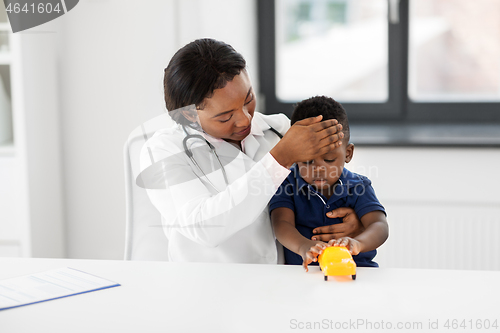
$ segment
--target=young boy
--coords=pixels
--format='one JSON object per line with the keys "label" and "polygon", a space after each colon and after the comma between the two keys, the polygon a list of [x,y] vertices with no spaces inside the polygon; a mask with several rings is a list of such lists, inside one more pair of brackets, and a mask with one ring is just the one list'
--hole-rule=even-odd
{"label": "young boy", "polygon": [[[340,146],[319,158],[311,161],[299,162],[292,167],[290,174],[277,191],[270,203],[271,218],[276,238],[285,248],[285,264],[302,264],[307,272],[307,265],[317,261],[317,256],[328,246],[344,246],[349,249],[357,266],[378,267],[377,263],[373,261],[378,247],[388,238],[388,226],[384,208],[378,201],[368,178],[351,172],[344,168],[344,163],[349,163],[353,156],[354,146],[349,140],[350,136],[349,125],[346,113],[341,104],[328,97],[320,96],[310,98],[298,103],[291,118],[291,124],[306,118],[323,115],[322,121],[335,118],[342,125],[344,137]],[[328,244],[314,239],[313,228],[343,222],[340,218],[330,219],[325,214],[338,207],[352,207],[366,230],[353,238],[347,237],[331,240]]]}

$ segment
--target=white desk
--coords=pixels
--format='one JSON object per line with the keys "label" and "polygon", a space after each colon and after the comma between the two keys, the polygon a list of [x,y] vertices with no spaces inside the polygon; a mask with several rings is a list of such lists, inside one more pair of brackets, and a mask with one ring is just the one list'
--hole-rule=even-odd
{"label": "white desk", "polygon": [[[500,271],[462,271],[358,268],[357,280],[334,278],[325,283],[318,268],[313,266],[307,274],[298,266],[215,264],[187,264],[160,262],[136,262],[58,259],[21,259],[0,258],[0,279],[68,266],[118,282],[122,286],[2,311],[0,311],[0,333],[21,332],[249,332],[346,331],[334,328],[336,324],[345,326],[358,320],[371,321],[372,329],[365,324],[349,330],[359,332],[382,331],[391,323],[393,332],[406,331],[431,332],[500,332],[500,327],[496,329],[475,329],[476,319],[500,322]],[[465,320],[468,326],[472,320],[473,328],[445,329],[445,319]],[[422,330],[396,330],[398,323],[408,324],[422,322]],[[439,330],[428,329],[429,321],[438,321]],[[316,323],[318,330],[306,329],[306,325]]]}

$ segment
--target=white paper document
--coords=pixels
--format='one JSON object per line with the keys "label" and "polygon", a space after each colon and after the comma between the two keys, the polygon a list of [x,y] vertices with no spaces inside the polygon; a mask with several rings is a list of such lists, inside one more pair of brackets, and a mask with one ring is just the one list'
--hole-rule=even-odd
{"label": "white paper document", "polygon": [[88,292],[108,288],[119,286],[119,284],[87,273],[67,267],[29,275],[2,280],[0,280],[0,310],[36,303],[59,298]]}

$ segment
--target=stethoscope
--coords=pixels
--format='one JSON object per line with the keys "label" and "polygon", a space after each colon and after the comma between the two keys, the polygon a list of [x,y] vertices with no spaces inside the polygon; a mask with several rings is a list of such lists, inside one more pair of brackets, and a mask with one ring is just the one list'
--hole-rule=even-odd
{"label": "stethoscope", "polygon": [[[226,172],[224,167],[216,151],[214,146],[205,138],[199,134],[189,134],[186,129],[184,125],[182,127],[187,136],[183,139],[183,144],[184,150],[186,154],[192,162],[197,168],[212,187],[218,192],[220,192],[213,184],[209,179],[205,173],[196,161],[191,150],[187,145],[187,141],[191,139],[200,139],[204,141],[208,146],[212,153],[216,158],[221,169],[225,182],[226,186],[230,185],[229,184]],[[282,134],[272,127],[270,126],[270,130],[276,134],[280,139],[284,137]]]}

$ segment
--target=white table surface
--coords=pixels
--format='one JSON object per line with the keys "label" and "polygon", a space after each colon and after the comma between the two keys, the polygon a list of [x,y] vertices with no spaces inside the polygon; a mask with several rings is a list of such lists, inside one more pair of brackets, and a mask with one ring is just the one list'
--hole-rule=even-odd
{"label": "white table surface", "polygon": [[[472,271],[358,268],[356,281],[341,277],[325,282],[318,268],[313,266],[308,274],[299,266],[149,262],[134,262],[99,260],[0,258],[0,280],[62,267],[72,267],[120,283],[122,286],[26,306],[0,311],[0,332],[272,332],[347,331],[366,332],[379,331],[458,332],[500,332],[500,328],[477,329],[477,319],[484,325],[486,320],[500,324],[500,271]],[[452,319],[466,322],[466,328],[451,329]],[[443,327],[449,318],[450,330]],[[437,325],[439,329],[430,329],[429,324]],[[397,329],[397,325],[403,325],[403,329]]]}

